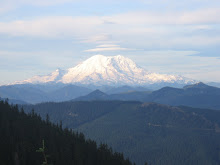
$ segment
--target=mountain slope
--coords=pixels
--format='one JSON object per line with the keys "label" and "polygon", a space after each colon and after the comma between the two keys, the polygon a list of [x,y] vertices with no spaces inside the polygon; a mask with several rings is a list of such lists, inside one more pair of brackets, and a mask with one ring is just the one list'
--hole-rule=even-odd
{"label": "mountain slope", "polygon": [[124,57],[120,55],[116,56],[111,56],[95,55],[83,62],[72,68],[65,70],[61,70],[59,69],[52,73],[46,76],[36,76],[32,78],[22,81],[15,83],[35,83],[33,84],[42,83],[54,82],[56,83],[60,82],[66,84],[91,84],[99,86],[104,85],[131,85],[135,86],[140,85],[147,85],[157,83],[163,83],[190,84],[196,81],[194,81],[181,76],[170,75],[153,73],[145,70],[134,63],[131,59]]}
{"label": "mountain slope", "polygon": [[216,109],[220,110],[220,100],[219,102],[220,94],[220,88],[213,87],[206,85],[202,83],[198,83],[193,85],[187,86],[181,89],[175,88],[166,87],[159,90],[153,92],[144,99],[144,101],[150,101],[157,102],[162,104],[177,105],[183,105],[195,107]]}
{"label": "mountain slope", "polygon": [[[220,110],[220,100],[219,102],[220,94],[220,88],[209,86],[205,84],[200,82],[193,85],[189,85],[184,87],[185,88],[179,88],[165,87],[155,91],[149,92],[145,91],[141,92],[137,91],[133,91],[125,93],[114,94],[108,95],[105,94],[100,100],[116,100],[131,101],[152,102],[177,106],[180,105],[190,106],[200,108],[207,108]],[[82,96],[73,100],[81,101],[80,100],[86,101],[95,100],[98,100],[93,98],[93,95],[85,95],[87,96]]]}
{"label": "mountain slope", "polygon": [[127,93],[139,91],[151,91],[148,89],[140,86],[138,87],[133,87],[125,85],[126,86],[113,87],[115,88],[108,89],[105,91],[104,92],[108,94],[112,94]]}
{"label": "mountain slope", "polygon": [[85,96],[84,96],[79,97],[73,100],[77,101],[81,101],[96,100],[106,100],[108,97],[108,95],[99,90],[96,90],[92,92]]}
{"label": "mountain slope", "polygon": [[14,99],[18,100],[22,100],[28,103],[33,103],[45,101],[48,101],[48,97],[46,96],[46,92],[43,91],[31,85],[11,85],[7,86],[0,86],[0,96],[4,98]]}
{"label": "mountain slope", "polygon": [[103,142],[104,141],[118,151],[122,151],[133,160],[136,160],[137,164],[143,164],[144,161],[157,165],[162,165],[166,164],[173,165],[186,165],[184,164],[193,165],[209,164],[216,165],[220,163],[218,155],[220,152],[219,148],[220,144],[219,121],[215,116],[219,117],[220,112],[213,112],[210,110],[206,110],[212,117],[204,115],[204,111],[201,112],[196,109],[192,109],[172,107],[155,104],[144,104],[137,106],[129,106],[125,104],[111,112],[91,122],[89,122],[79,127],[78,130],[82,131],[89,137]]}
{"label": "mountain slope", "polygon": [[[19,112],[18,108],[15,106],[11,106],[7,103],[0,101],[0,161],[0,165],[38,165],[42,164],[65,165],[133,165],[130,161],[124,159],[123,154],[119,153],[113,153],[111,149],[106,145],[100,145],[98,148],[95,141],[90,140],[86,140],[82,133],[76,133],[67,129],[62,129],[62,124],[56,125],[51,123],[48,118],[44,121],[36,114],[33,112],[27,115],[23,111]],[[43,146],[41,145],[45,146],[44,153],[35,151]],[[46,164],[44,158],[44,154],[48,155],[46,157],[48,162]],[[45,144],[41,144],[44,139]]]}
{"label": "mountain slope", "polygon": [[67,101],[76,98],[80,96],[89,94],[92,91],[89,89],[84,87],[80,87],[75,85],[61,84],[40,84],[42,85],[36,84],[18,84],[16,85],[0,86],[0,97],[4,98],[8,98],[10,100],[22,100],[28,103],[33,103],[33,104],[42,102],[55,101]]}
{"label": "mountain slope", "polygon": [[58,69],[53,72],[45,76],[35,76],[29,79],[28,79],[21,81],[16,81],[15,84],[25,84],[27,83],[38,84],[52,82],[56,82],[60,80],[65,73],[67,71],[65,71],[61,69]]}
{"label": "mountain slope", "polygon": [[91,90],[87,88],[74,85],[68,85],[64,87],[53,91],[49,93],[48,94],[49,99],[50,97],[50,101],[67,101],[72,99],[78,97],[89,94],[91,91]]}
{"label": "mountain slope", "polygon": [[30,112],[33,107],[36,112],[45,117],[48,112],[53,122],[63,121],[63,125],[83,132],[87,137],[109,144],[116,151],[123,151],[131,160],[135,161],[139,165],[144,164],[145,161],[155,165],[162,165],[166,164],[173,165],[205,165],[209,164],[214,165],[219,165],[220,161],[219,157],[220,151],[220,111],[205,109],[198,109],[186,107],[174,107],[152,103],[148,103],[116,101],[91,101],[87,102],[82,102],[47,103],[39,104],[34,106],[30,105],[24,106],[25,111]]}
{"label": "mountain slope", "polygon": [[21,105],[26,104],[28,103],[21,100],[17,100],[11,99],[10,100],[3,98],[0,97],[0,101],[8,101],[9,104],[13,104],[14,105],[18,104]]}

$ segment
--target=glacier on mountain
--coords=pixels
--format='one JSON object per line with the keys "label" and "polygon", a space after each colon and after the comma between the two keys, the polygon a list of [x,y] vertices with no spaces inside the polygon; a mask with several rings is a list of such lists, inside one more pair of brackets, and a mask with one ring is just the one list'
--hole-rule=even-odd
{"label": "glacier on mountain", "polygon": [[196,81],[181,76],[162,74],[154,73],[147,71],[139,66],[134,62],[130,59],[120,55],[114,56],[110,56],[96,55],[91,57],[83,62],[72,68],[65,70],[58,69],[50,74],[45,76],[35,76],[29,79],[22,81],[17,82],[14,84],[19,84],[30,83],[34,84],[43,83],[55,83],[74,84],[97,85],[95,86],[108,85],[130,85],[135,86],[142,85],[146,85],[158,83],[167,83],[188,84],[192,84],[196,82]]}

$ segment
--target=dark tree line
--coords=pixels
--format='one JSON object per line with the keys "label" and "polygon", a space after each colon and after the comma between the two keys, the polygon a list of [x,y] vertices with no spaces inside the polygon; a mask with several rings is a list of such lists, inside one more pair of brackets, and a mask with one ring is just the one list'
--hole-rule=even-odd
{"label": "dark tree line", "polygon": [[98,146],[95,141],[90,140],[86,140],[82,133],[74,132],[66,128],[64,130],[61,122],[53,125],[50,121],[49,116],[46,117],[46,120],[42,120],[40,116],[33,111],[27,115],[22,108],[20,111],[17,105],[9,105],[7,101],[0,101],[0,165],[40,165],[44,160],[43,155],[35,151],[42,146],[42,141],[46,142],[45,143],[45,153],[49,155],[48,160],[48,164],[59,165],[105,165],[133,165],[129,160],[124,158],[123,154],[117,152],[113,152],[106,144],[102,144]]}

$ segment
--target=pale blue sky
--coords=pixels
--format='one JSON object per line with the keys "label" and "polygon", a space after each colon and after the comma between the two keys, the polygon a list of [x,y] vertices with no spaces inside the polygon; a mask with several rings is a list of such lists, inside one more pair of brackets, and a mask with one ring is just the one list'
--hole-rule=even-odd
{"label": "pale blue sky", "polygon": [[176,0],[116,0],[118,1],[97,0],[0,0],[0,84],[4,84],[11,83],[17,80],[22,80],[36,75],[42,75],[47,74],[53,71],[57,68],[61,68],[65,69],[74,66],[80,62],[96,54],[111,55],[123,55],[133,60],[139,65],[150,71],[154,71],[159,73],[178,74],[201,81],[220,81],[220,0],[184,0],[180,1]]}

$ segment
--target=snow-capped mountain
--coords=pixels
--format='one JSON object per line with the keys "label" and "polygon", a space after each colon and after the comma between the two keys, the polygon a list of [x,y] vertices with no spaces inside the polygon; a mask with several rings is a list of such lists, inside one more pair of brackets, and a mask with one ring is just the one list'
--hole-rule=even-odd
{"label": "snow-capped mountain", "polygon": [[158,83],[167,83],[188,84],[192,84],[196,82],[196,81],[180,76],[163,74],[153,73],[146,70],[138,66],[130,59],[120,55],[115,56],[111,56],[95,55],[83,62],[72,68],[65,70],[58,69],[50,74],[46,76],[35,76],[29,79],[22,81],[16,83],[16,84],[33,83],[33,84],[55,82],[53,83],[76,84],[88,84],[100,86],[103,85],[146,85]]}
{"label": "snow-capped mountain", "polygon": [[27,79],[23,81],[18,81],[14,83],[16,84],[20,84],[31,83],[35,84],[42,83],[55,82],[59,82],[62,78],[66,72],[65,70],[60,69],[56,69],[55,71],[48,75],[44,76],[35,76],[29,79]]}

